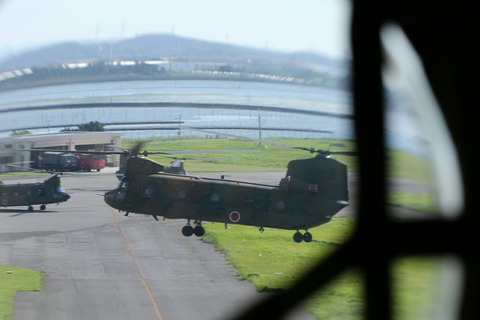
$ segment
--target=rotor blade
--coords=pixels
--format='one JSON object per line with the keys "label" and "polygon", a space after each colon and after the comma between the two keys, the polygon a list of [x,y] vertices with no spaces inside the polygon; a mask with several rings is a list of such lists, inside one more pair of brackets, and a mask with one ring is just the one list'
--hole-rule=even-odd
{"label": "rotor blade", "polygon": [[145,156],[159,154],[171,155],[171,153],[160,151],[151,151],[145,150],[141,152],[139,150],[143,148],[141,147],[147,143],[146,141],[139,141],[130,152],[131,155],[134,156],[142,155]]}
{"label": "rotor blade", "polygon": [[171,155],[171,153],[159,151],[149,151],[145,150],[142,152],[141,153],[143,156],[154,155],[158,154]]}
{"label": "rotor blade", "polygon": [[346,155],[350,156],[354,156],[358,155],[358,152],[354,151],[327,151],[331,154]]}
{"label": "rotor blade", "polygon": [[10,166],[10,165],[12,166],[24,164],[28,163],[32,163],[35,161],[22,161],[18,162],[15,162],[2,164],[5,165]]}
{"label": "rotor blade", "polygon": [[315,153],[320,150],[316,150],[313,148],[302,147],[292,146],[291,148],[303,150],[307,151],[311,153]]}
{"label": "rotor blade", "polygon": [[336,151],[324,150],[320,149],[316,150],[312,148],[308,150],[312,153],[316,153],[320,155],[326,156],[333,155],[341,155],[354,156],[358,154],[356,151]]}
{"label": "rotor blade", "polygon": [[81,153],[85,154],[104,155],[110,155],[114,154],[123,155],[127,155],[131,152],[125,150],[123,151],[98,151],[78,150],[66,150],[46,149],[22,149],[20,150],[15,150],[18,151],[28,151],[33,152],[31,151],[44,152],[49,152],[70,153]]}
{"label": "rotor blade", "polygon": [[140,150],[145,143],[144,141],[141,141],[137,143],[131,151],[131,155],[134,156],[138,156],[138,155],[140,152]]}
{"label": "rotor blade", "polygon": [[128,150],[128,149],[120,147],[114,146],[109,146],[107,147],[113,149],[112,151],[116,149],[123,151]]}
{"label": "rotor blade", "polygon": [[26,172],[44,173],[49,173],[48,171],[44,170],[40,170],[28,167],[20,166],[21,165],[9,164],[2,164],[5,166],[17,169],[21,169]]}
{"label": "rotor blade", "polygon": [[71,153],[87,154],[100,155],[125,155],[123,156],[132,155],[136,155],[140,154],[146,156],[154,154],[165,154],[170,155],[171,153],[164,152],[160,151],[148,151],[146,150],[140,153],[134,149],[133,150],[118,148],[124,151],[100,151],[78,150],[66,150],[44,149],[22,149],[16,151],[27,151],[48,152]]}

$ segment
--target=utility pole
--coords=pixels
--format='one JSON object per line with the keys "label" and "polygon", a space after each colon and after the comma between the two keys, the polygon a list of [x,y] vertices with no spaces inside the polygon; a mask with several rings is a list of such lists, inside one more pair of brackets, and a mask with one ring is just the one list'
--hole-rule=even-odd
{"label": "utility pole", "polygon": [[178,117],[178,137],[182,136],[181,135],[181,127],[182,121],[182,117],[181,113]]}
{"label": "utility pole", "polygon": [[259,145],[261,145],[262,137],[261,119],[260,111],[259,109],[258,112],[258,133]]}

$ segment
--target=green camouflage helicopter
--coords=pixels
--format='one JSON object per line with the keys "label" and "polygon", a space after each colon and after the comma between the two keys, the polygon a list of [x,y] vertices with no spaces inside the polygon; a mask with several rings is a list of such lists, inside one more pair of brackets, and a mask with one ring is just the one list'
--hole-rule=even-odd
{"label": "green camouflage helicopter", "polygon": [[40,210],[45,210],[47,204],[66,202],[71,197],[61,187],[60,177],[55,174],[42,182],[30,183],[6,184],[0,183],[0,206],[4,207],[17,206],[28,206],[28,211],[33,211],[34,209],[33,205],[40,205]]}
{"label": "green camouflage helicopter", "polygon": [[[125,173],[115,189],[105,193],[104,200],[110,206],[120,211],[149,215],[158,220],[158,216],[171,219],[186,219],[187,223],[182,229],[183,236],[202,236],[205,232],[201,222],[205,221],[256,226],[262,231],[266,228],[276,228],[296,231],[293,236],[295,242],[312,242],[312,236],[309,229],[329,222],[335,214],[348,205],[349,196],[348,189],[347,166],[337,159],[330,157],[331,154],[353,154],[347,151],[335,152],[305,148],[300,148],[316,154],[313,158],[294,160],[289,162],[286,175],[276,186],[222,179],[205,178],[188,175],[165,173],[163,165],[150,159],[138,156],[142,144],[138,144],[127,159]],[[305,230],[304,234],[299,230]]]}

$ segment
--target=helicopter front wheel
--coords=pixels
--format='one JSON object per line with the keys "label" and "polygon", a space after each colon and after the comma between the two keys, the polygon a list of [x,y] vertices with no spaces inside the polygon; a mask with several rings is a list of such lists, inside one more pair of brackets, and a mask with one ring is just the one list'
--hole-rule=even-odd
{"label": "helicopter front wheel", "polygon": [[302,232],[301,234],[298,230],[297,232],[294,234],[293,239],[296,243],[298,243],[302,242],[303,238]]}
{"label": "helicopter front wheel", "polygon": [[303,240],[308,243],[309,242],[311,242],[313,238],[312,234],[307,231],[303,236]]}

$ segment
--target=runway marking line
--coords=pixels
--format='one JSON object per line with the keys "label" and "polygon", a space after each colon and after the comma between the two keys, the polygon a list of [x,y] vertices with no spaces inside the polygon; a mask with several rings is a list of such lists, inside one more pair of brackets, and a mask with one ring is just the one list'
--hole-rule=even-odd
{"label": "runway marking line", "polygon": [[120,235],[121,239],[128,254],[134,266],[137,275],[142,284],[145,289],[154,308],[159,320],[163,320],[160,310],[147,283],[141,274],[140,270],[136,262],[136,259],[131,250],[127,240],[123,231],[120,226],[119,222],[114,210],[112,208],[110,211],[112,215]]}

